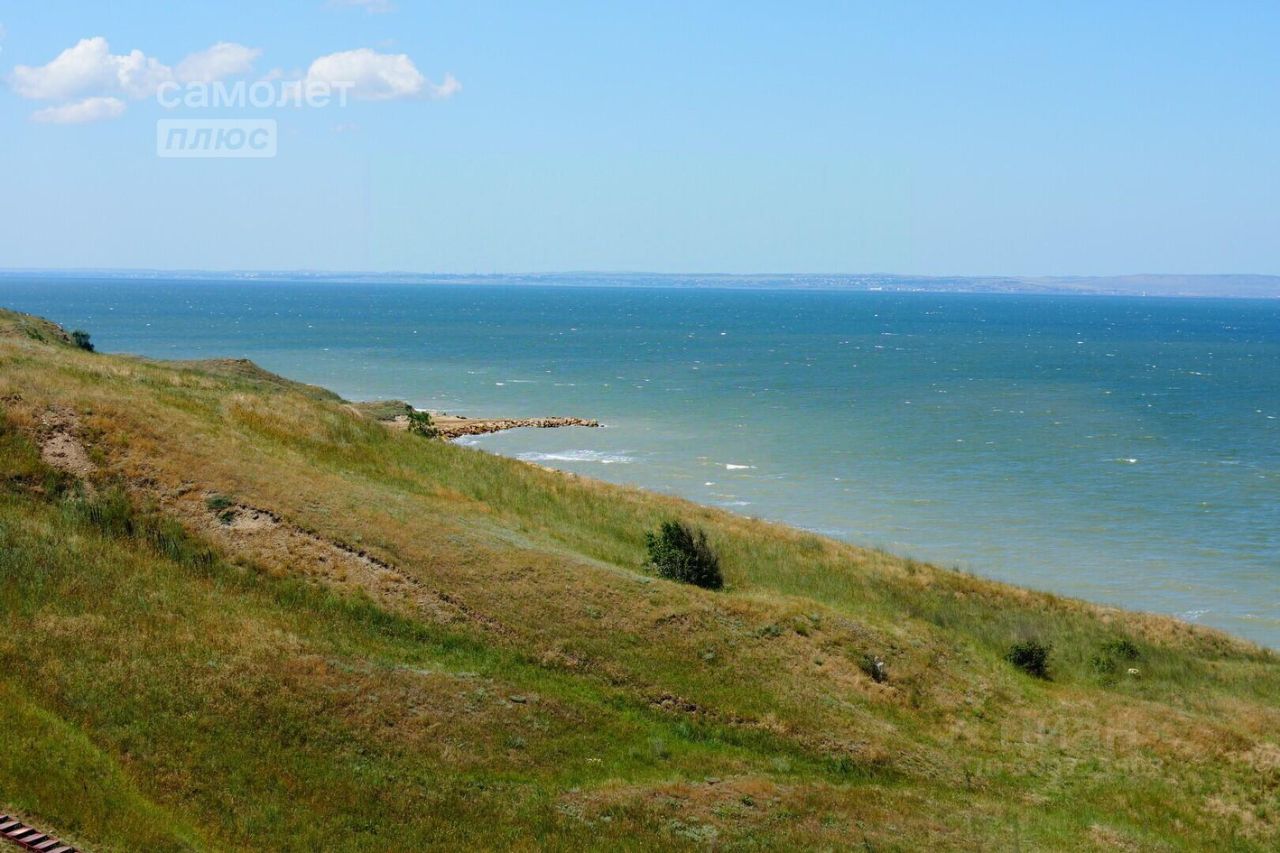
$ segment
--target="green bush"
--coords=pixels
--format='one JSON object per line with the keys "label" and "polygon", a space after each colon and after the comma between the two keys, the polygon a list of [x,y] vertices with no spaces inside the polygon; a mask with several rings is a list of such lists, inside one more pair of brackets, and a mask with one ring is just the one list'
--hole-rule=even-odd
{"label": "green bush", "polygon": [[1119,660],[1134,661],[1138,660],[1142,656],[1136,645],[1126,638],[1121,638],[1116,640],[1110,641],[1104,644],[1103,648],[1103,652],[1108,655]]}
{"label": "green bush", "polygon": [[1091,665],[1096,674],[1106,680],[1119,673],[1121,662],[1129,663],[1141,659],[1141,654],[1136,645],[1126,638],[1122,638],[1104,643],[1100,651],[1091,658]]}
{"label": "green bush", "polygon": [[1048,679],[1048,658],[1052,647],[1034,640],[1027,640],[1014,643],[1005,655],[1005,659],[1011,664],[1032,676],[1043,679]]}
{"label": "green bush", "polygon": [[71,332],[72,341],[75,346],[83,350],[90,352],[94,352],[94,346],[91,342],[89,333],[78,329]]}
{"label": "green bush", "polygon": [[707,543],[705,532],[678,521],[665,521],[657,531],[645,534],[650,561],[660,576],[708,589],[719,589],[724,586],[717,556]]}
{"label": "green bush", "polygon": [[424,411],[418,411],[411,407],[407,410],[408,420],[408,431],[417,435],[429,438],[439,437],[439,430],[434,424],[430,414]]}

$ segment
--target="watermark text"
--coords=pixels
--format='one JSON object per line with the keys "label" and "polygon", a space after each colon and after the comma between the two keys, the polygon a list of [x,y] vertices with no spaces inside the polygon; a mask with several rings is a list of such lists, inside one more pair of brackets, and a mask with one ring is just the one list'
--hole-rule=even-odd
{"label": "watermark text", "polygon": [[351,81],[300,80],[279,81],[261,80],[250,83],[242,80],[229,83],[225,81],[179,83],[170,81],[161,84],[156,91],[156,98],[161,107],[172,110],[182,107],[193,109],[243,108],[267,109],[272,108],[324,108],[334,104],[346,108],[349,94],[356,84]]}
{"label": "watermark text", "polygon": [[156,154],[163,158],[269,158],[277,156],[277,122],[273,119],[162,119],[156,123]]}

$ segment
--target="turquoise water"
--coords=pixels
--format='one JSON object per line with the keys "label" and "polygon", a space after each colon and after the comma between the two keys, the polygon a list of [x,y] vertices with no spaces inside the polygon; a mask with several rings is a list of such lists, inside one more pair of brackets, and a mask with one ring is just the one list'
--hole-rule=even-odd
{"label": "turquoise water", "polygon": [[1276,647],[1280,636],[1280,301],[917,294],[435,284],[37,279],[0,278],[0,303],[90,330],[101,349],[167,357],[245,356],[285,375],[332,388],[350,399],[400,397],[422,406],[477,415],[578,415],[601,418],[607,429],[524,430],[477,439],[479,447],[609,480],[630,483],[1038,588],[1212,624]]}

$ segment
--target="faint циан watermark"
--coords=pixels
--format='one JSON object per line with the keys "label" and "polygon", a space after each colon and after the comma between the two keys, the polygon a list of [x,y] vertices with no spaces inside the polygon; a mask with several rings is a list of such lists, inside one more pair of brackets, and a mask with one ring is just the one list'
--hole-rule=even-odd
{"label": "faint \u0446\u0438\u0430\u043d watermark", "polygon": [[158,157],[167,158],[273,158],[277,152],[277,122],[273,119],[167,119],[156,121],[156,152]]}
{"label": "faint \u0446\u0438\u0430\u043d watermark", "polygon": [[[193,81],[180,84],[171,80],[156,87],[156,102],[165,110],[271,109],[345,107],[354,82],[302,79],[298,80],[261,80],[253,82]],[[277,122],[273,119],[219,118],[215,119],[161,119],[156,122],[156,154],[163,158],[271,158],[277,155]]]}
{"label": "faint \u0446\u0438\u0430\u043d watermark", "polygon": [[321,109],[334,105],[346,108],[349,94],[357,85],[352,81],[337,81],[306,79],[289,80],[261,80],[250,83],[242,80],[229,83],[224,81],[194,81],[181,84],[171,81],[160,84],[156,90],[156,101],[163,109],[257,109],[314,108]]}

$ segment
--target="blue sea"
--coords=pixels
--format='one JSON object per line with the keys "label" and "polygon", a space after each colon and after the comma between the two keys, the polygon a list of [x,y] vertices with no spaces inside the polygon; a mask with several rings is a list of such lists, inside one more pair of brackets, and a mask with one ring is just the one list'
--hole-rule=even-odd
{"label": "blue sea", "polygon": [[0,304],[89,330],[100,349],[166,358],[247,357],[283,375],[328,387],[351,399],[401,398],[423,407],[476,416],[574,415],[599,418],[607,429],[522,430],[475,439],[476,447],[604,479],[635,485],[1041,589],[1213,625],[1280,648],[1280,301],[859,292],[761,288],[556,286],[554,278],[531,284],[489,277],[484,283],[281,280],[143,280],[9,275],[0,279]]}

